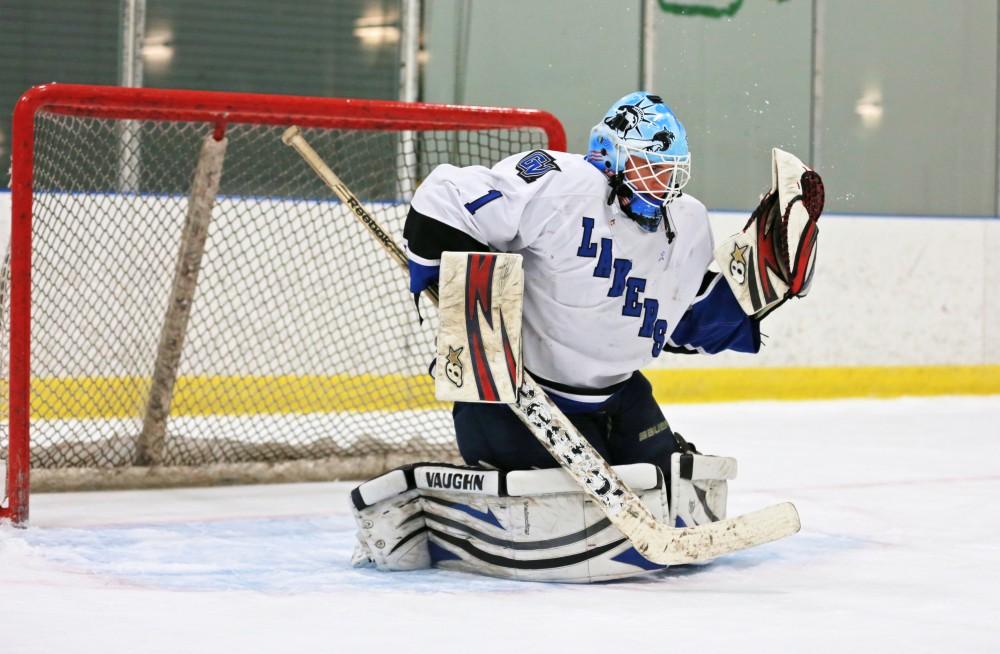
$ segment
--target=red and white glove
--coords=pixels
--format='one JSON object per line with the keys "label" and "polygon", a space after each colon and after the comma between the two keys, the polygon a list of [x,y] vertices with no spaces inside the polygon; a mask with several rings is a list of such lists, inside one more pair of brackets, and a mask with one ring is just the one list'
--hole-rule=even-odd
{"label": "red and white glove", "polygon": [[821,177],[789,153],[774,147],[772,151],[772,183],[742,231],[725,240],[715,251],[715,259],[740,305],[748,315],[761,318],[788,299],[807,295],[811,283],[815,262],[818,233],[817,223],[824,206],[824,187]]}

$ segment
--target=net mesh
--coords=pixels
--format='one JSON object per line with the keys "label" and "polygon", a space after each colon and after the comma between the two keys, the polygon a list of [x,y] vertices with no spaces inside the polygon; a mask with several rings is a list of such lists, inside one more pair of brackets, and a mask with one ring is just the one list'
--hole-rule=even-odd
{"label": "net mesh", "polygon": [[[223,464],[329,460],[371,460],[455,458],[449,408],[435,402],[428,372],[437,320],[427,301],[421,305],[425,321],[420,325],[404,274],[292,150],[281,143],[282,126],[234,123],[227,128],[228,147],[183,348],[162,457],[163,466],[201,467]],[[36,116],[32,283],[31,461],[34,469],[87,469],[115,471],[133,467],[188,202],[188,195],[201,141],[214,130],[210,123],[112,120],[41,112]],[[305,137],[400,244],[408,197],[420,180],[438,163],[490,165],[506,155],[547,145],[540,129],[419,131],[303,129]],[[9,347],[9,269],[3,275],[3,349]],[[9,437],[4,423],[0,451]]]}

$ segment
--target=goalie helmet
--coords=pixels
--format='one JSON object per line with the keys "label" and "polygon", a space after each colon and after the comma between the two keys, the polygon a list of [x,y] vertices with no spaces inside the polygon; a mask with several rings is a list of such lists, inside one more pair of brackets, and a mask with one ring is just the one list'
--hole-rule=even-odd
{"label": "goalie helmet", "polygon": [[609,205],[616,196],[624,212],[646,231],[655,232],[666,213],[666,206],[680,194],[690,177],[690,155],[684,128],[672,111],[660,97],[640,91],[631,93],[615,103],[591,132],[587,159],[608,177],[612,189],[608,199]]}

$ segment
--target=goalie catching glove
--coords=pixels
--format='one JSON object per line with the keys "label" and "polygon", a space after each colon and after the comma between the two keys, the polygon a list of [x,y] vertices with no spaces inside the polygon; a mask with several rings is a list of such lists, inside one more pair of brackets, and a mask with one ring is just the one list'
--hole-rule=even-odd
{"label": "goalie catching glove", "polygon": [[793,155],[774,147],[772,151],[772,183],[742,231],[724,241],[715,251],[715,259],[740,305],[748,315],[760,319],[791,297],[804,297],[809,290],[815,263],[818,229],[817,222],[824,206],[824,187],[821,177]]}

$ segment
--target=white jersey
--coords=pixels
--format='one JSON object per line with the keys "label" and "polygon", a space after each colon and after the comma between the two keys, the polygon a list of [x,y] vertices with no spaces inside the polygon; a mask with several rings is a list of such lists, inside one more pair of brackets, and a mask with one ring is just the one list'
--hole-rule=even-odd
{"label": "white jersey", "polygon": [[[537,377],[571,387],[593,389],[613,387],[659,356],[670,335],[696,296],[714,251],[705,205],[687,194],[675,199],[667,209],[674,237],[669,243],[663,222],[655,233],[645,232],[622,212],[617,201],[608,204],[609,185],[606,178],[580,155],[551,151],[516,154],[490,168],[438,166],[413,195],[412,210],[459,230],[495,250],[523,255],[525,280],[522,342],[524,367]],[[410,252],[411,262],[421,266],[439,265]]]}

